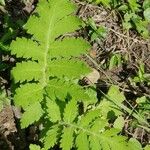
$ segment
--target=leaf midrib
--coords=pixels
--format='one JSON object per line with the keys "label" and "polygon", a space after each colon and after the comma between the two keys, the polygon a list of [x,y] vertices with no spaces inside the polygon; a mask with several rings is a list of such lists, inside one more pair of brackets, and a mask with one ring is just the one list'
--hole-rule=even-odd
{"label": "leaf midrib", "polygon": [[55,8],[57,4],[56,2],[54,6],[53,4],[52,13],[53,14],[49,14],[49,25],[47,35],[47,39],[46,37],[47,41],[46,39],[45,50],[44,60],[43,75],[42,82],[43,88],[46,87],[48,83],[47,82],[47,72],[46,74],[47,70],[47,65],[48,67],[47,58],[49,49],[50,45],[49,46],[50,36],[52,34],[50,34],[52,30],[51,28],[52,26],[53,19],[55,15]]}

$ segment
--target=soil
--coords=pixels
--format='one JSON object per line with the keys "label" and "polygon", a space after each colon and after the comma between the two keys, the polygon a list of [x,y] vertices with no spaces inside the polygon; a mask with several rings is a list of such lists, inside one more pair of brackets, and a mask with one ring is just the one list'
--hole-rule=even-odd
{"label": "soil", "polygon": [[[146,73],[150,73],[150,41],[144,39],[140,36],[134,31],[126,32],[122,30],[121,19],[120,15],[114,11],[106,9],[101,6],[97,6],[93,4],[89,4],[78,0],[74,0],[78,7],[77,15],[85,21],[90,17],[94,20],[97,26],[104,25],[108,30],[108,34],[106,38],[95,42],[91,42],[89,38],[88,33],[90,29],[88,27],[76,34],[81,35],[91,43],[92,47],[88,55],[82,58],[94,69],[92,74],[87,77],[90,82],[96,84],[98,89],[103,89],[103,91],[108,91],[106,90],[110,85],[114,84],[118,85],[125,94],[127,101],[131,104],[133,108],[136,107],[135,101],[137,97],[144,96],[144,95],[150,97],[150,89],[149,85],[144,85],[140,84],[135,86],[131,85],[129,81],[129,78],[134,76],[137,73],[139,64],[139,60],[145,64]],[[25,130],[21,130],[19,126],[19,119],[21,115],[19,108],[15,108],[12,103],[12,105],[6,105],[0,113],[0,150],[26,150],[30,142],[36,143],[38,139],[38,131],[36,126],[31,126]],[[8,12],[14,23],[17,19],[26,21],[29,16],[32,12],[36,6],[37,0],[31,0],[25,4],[18,0],[8,0],[6,3],[6,7],[3,11]],[[123,134],[128,136],[137,138],[143,145],[147,144],[150,140],[150,134],[141,128],[134,128],[129,125],[132,120],[131,116],[126,116],[127,122],[124,129]],[[103,64],[107,63],[112,55],[112,53],[117,53],[128,56],[128,61],[124,64],[111,70],[99,67]],[[5,74],[9,74],[8,70],[6,70],[0,74],[0,85],[6,90],[9,96],[10,81],[10,77]],[[2,12],[0,10],[0,29],[3,29],[3,16],[1,16]],[[16,29],[18,35],[22,34],[22,29]],[[5,62],[10,63],[10,58]],[[5,59],[8,56],[4,56]],[[15,63],[13,59],[12,66],[14,62]],[[3,34],[1,32],[0,36]]]}

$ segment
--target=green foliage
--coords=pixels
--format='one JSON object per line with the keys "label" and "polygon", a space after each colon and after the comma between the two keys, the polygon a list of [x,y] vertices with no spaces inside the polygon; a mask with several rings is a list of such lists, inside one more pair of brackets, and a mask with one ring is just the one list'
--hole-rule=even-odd
{"label": "green foliage", "polygon": [[139,69],[137,75],[132,79],[130,79],[131,83],[133,84],[145,82],[146,83],[149,85],[150,83],[150,74],[146,73],[145,70],[145,65],[141,62],[139,65]]}
{"label": "green foliage", "polygon": [[5,6],[5,0],[0,0],[0,5]]}
{"label": "green foliage", "polygon": [[123,129],[125,122],[124,118],[121,116],[120,116],[115,120],[114,124],[114,128],[120,129],[120,131]]}
{"label": "green foliage", "polygon": [[109,70],[113,69],[113,68],[121,66],[122,62],[122,59],[120,54],[113,54],[110,59],[108,69],[109,67]]}
{"label": "green foliage", "polygon": [[3,51],[1,52],[5,54],[8,53],[8,55],[10,50],[9,47],[10,44],[13,38],[14,40],[17,36],[19,32],[17,31],[21,31],[23,24],[24,26],[25,20],[24,18],[20,18],[22,19],[15,17],[15,19],[11,12],[10,14],[10,7],[7,5],[10,5],[11,2],[9,0],[8,2],[5,0],[0,0],[0,8],[1,20],[1,24],[0,28],[1,32],[0,37],[0,51]]}
{"label": "green foliage", "polygon": [[[122,114],[122,113],[121,109],[118,109],[119,106],[120,108],[120,106],[125,99],[125,98],[124,94],[120,92],[118,87],[116,86],[111,86],[108,92],[107,97],[104,97],[104,99],[102,99],[100,104],[99,105],[100,110],[101,108],[101,112],[107,119],[107,116],[110,120],[109,116],[110,114],[113,119],[114,117]],[[108,99],[108,98],[111,100],[110,102]]]}
{"label": "green foliage", "polygon": [[[55,145],[54,144],[60,141],[60,147],[64,150],[69,150],[73,147],[75,147],[80,150],[84,150],[83,149],[87,150],[91,148],[91,149],[95,150],[100,148],[104,150],[107,148],[108,150],[113,149],[115,150],[116,146],[118,146],[122,148],[122,150],[126,149],[130,149],[132,146],[130,143],[126,142],[127,138],[118,134],[120,131],[117,129],[110,129],[108,126],[108,120],[103,118],[101,113],[101,109],[97,108],[94,109],[86,112],[85,114],[81,115],[79,115],[77,102],[73,99],[67,103],[65,108],[64,109],[62,117],[60,117],[60,112],[58,112],[59,108],[58,107],[56,112],[56,106],[52,108],[54,108],[55,114],[57,111],[58,118],[53,120],[55,121],[54,122],[51,120],[53,124],[48,130],[49,130],[46,135],[45,134],[41,140],[43,143],[44,141],[44,148],[47,149],[51,148]],[[50,113],[51,117],[49,118],[53,118],[53,113]],[[57,123],[56,125],[56,121],[57,119]]]}
{"label": "green foliage", "polygon": [[[48,97],[53,100],[57,98],[63,101],[69,96],[74,98],[76,100],[89,100],[89,96],[85,93],[83,89],[75,83],[70,81],[71,80],[80,78],[83,75],[87,74],[90,70],[85,64],[74,57],[71,56],[78,56],[85,53],[89,48],[89,44],[81,38],[69,38],[59,39],[58,37],[68,32],[72,32],[79,29],[81,26],[81,21],[72,14],[75,10],[75,6],[67,0],[62,0],[58,2],[44,1],[40,1],[36,9],[36,13],[32,15],[25,26],[26,29],[29,34],[33,35],[31,39],[23,38],[18,38],[12,42],[10,47],[12,55],[16,55],[17,58],[22,58],[22,62],[18,62],[11,72],[14,83],[20,83],[20,87],[17,88],[14,97],[15,104],[23,107],[25,111],[21,120],[22,124],[22,127],[26,127],[31,124],[35,121],[38,121],[43,114],[43,109],[41,105],[45,100],[47,96]],[[33,110],[35,107],[35,111],[30,115],[29,115]]]}
{"label": "green foliage", "polygon": [[141,96],[143,97],[137,98],[136,103],[137,103],[139,112],[144,118],[145,115],[148,120],[150,117],[150,107],[149,109],[150,103],[150,99],[145,96]]}
{"label": "green foliage", "polygon": [[93,19],[91,18],[89,18],[86,24],[87,24],[87,27],[88,25],[90,29],[89,30],[89,36],[91,37],[91,41],[95,41],[99,39],[101,40],[105,38],[106,38],[107,34],[107,31],[105,27],[103,26],[101,26],[97,28],[97,27]]}
{"label": "green foliage", "polygon": [[145,146],[144,150],[150,150],[150,145],[146,145],[148,146]]}
{"label": "green foliage", "polygon": [[[112,86],[109,90],[107,96],[96,106],[95,94],[92,90],[81,87],[77,84],[77,80],[91,71],[88,66],[79,60],[80,54],[85,54],[90,47],[88,43],[81,38],[66,37],[64,34],[73,32],[81,28],[82,22],[73,13],[77,10],[74,4],[68,0],[57,0],[53,1],[49,0],[48,1],[42,0],[38,3],[36,10],[26,23],[25,28],[28,34],[30,34],[31,38],[16,38],[16,40],[12,42],[10,46],[11,54],[16,56],[16,65],[11,72],[11,77],[15,85],[14,102],[17,106],[21,106],[24,112],[21,119],[21,127],[25,128],[34,123],[42,124],[43,128],[41,130],[42,134],[40,139],[41,143],[41,147],[33,144],[30,145],[30,150],[47,150],[57,145],[64,150],[69,150],[73,148],[81,150],[86,150],[90,149],[95,150],[115,150],[117,146],[122,150],[129,150],[133,148],[132,143],[136,144],[139,143],[135,140],[127,141],[127,137],[120,135],[121,127],[110,128],[108,123],[109,119],[108,114],[110,112],[114,112],[114,116],[117,117],[122,114],[120,108],[125,97],[116,86]],[[140,146],[137,146],[137,150],[141,150]],[[113,101],[108,101],[108,97]],[[89,109],[89,104],[93,106]]]}
{"label": "green foliage", "polygon": [[146,0],[142,3],[138,1],[140,0],[132,0],[124,1],[126,0],[121,1],[117,0],[87,0],[90,2],[95,2],[96,4],[100,4],[100,3],[107,7],[107,8],[114,9],[118,11],[119,11],[120,15],[123,15],[123,19],[122,24],[124,28],[124,29],[128,30],[132,28],[132,29],[136,29],[143,37],[148,38],[149,38],[150,34],[149,33],[148,25],[150,21],[150,1],[148,0]]}
{"label": "green foliage", "polygon": [[143,4],[144,14],[145,20],[146,18],[149,22],[150,20],[150,0],[144,0]]}
{"label": "green foliage", "polygon": [[30,145],[30,150],[41,150],[40,146],[33,144]]}

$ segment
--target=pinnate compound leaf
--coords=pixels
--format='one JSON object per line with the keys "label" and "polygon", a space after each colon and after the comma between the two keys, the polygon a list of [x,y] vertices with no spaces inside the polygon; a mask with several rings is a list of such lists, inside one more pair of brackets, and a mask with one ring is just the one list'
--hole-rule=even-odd
{"label": "pinnate compound leaf", "polygon": [[[82,41],[81,39],[65,38],[60,42],[60,38],[63,34],[74,31],[79,29],[81,25],[81,21],[73,15],[76,7],[68,0],[40,0],[35,11],[25,26],[28,33],[32,35],[32,39],[26,39],[24,38],[18,39],[12,43],[11,48],[13,56],[15,54],[17,58],[23,57],[22,63],[18,63],[16,67],[12,71],[12,76],[16,84],[19,82],[22,84],[16,91],[15,100],[17,104],[23,106],[25,112],[24,113],[21,120],[21,126],[24,128],[38,120],[43,116],[44,110],[48,109],[48,113],[51,123],[46,119],[44,123],[50,123],[51,127],[47,131],[43,140],[44,142],[44,150],[51,148],[56,144],[61,143],[61,147],[65,150],[70,149],[74,147],[80,150],[87,150],[91,148],[91,145],[95,145],[94,149],[109,150],[114,150],[118,147],[122,150],[129,150],[132,145],[127,145],[126,138],[118,135],[120,130],[107,130],[107,120],[103,122],[100,118],[102,111],[97,109],[91,110],[85,115],[81,116],[77,116],[77,101],[83,100],[84,102],[90,99],[83,89],[77,85],[69,82],[72,78],[77,78],[89,72],[88,67],[76,59],[72,60],[72,56],[79,56],[79,50],[81,46],[81,54],[84,53],[88,43]],[[106,109],[108,112],[112,110],[117,114],[112,105],[121,104],[124,99],[124,96],[120,94],[119,89],[112,87],[107,96],[112,100],[106,106],[102,105],[101,109]],[[53,103],[57,99],[63,100],[63,104],[66,98],[72,99],[66,106],[64,113],[60,115],[59,108]],[[49,97],[51,101],[41,107],[40,103],[45,104],[46,97]],[[58,116],[52,116],[54,110]],[[61,80],[51,78],[55,76],[57,78],[61,78]],[[39,149],[39,147],[34,145],[33,148]],[[105,99],[101,102],[108,101],[108,99]],[[24,100],[22,105],[20,99]],[[20,45],[24,43],[24,48]],[[105,125],[101,125],[101,123],[105,122]],[[64,115],[63,120],[60,116]],[[21,98],[21,93],[24,96]],[[30,53],[30,46],[32,52]],[[66,77],[63,80],[62,77]],[[39,86],[35,86],[36,83]]]}
{"label": "pinnate compound leaf", "polygon": [[[76,18],[71,15],[74,11],[75,10],[75,6],[67,0],[58,0],[52,1],[48,0],[50,1],[41,1],[39,2],[36,10],[38,13],[37,17],[36,15],[35,15],[30,18],[26,25],[26,29],[29,31],[27,32],[33,34],[36,39],[46,45],[51,43],[59,36],[67,32],[73,32],[73,31],[78,29],[80,24],[80,21]],[[70,17],[72,19],[67,19]]]}
{"label": "pinnate compound leaf", "polygon": [[28,127],[30,125],[36,121],[38,121],[41,117],[43,115],[43,111],[41,107],[40,103],[37,102],[27,107],[25,111],[22,116],[21,121],[21,127],[24,128]]}
{"label": "pinnate compound leaf", "polygon": [[70,127],[66,127],[66,129],[64,126],[62,137],[61,135],[61,139],[60,143],[61,141],[60,147],[61,145],[62,150],[70,150],[72,147],[74,138],[73,133],[74,133],[74,129]]}

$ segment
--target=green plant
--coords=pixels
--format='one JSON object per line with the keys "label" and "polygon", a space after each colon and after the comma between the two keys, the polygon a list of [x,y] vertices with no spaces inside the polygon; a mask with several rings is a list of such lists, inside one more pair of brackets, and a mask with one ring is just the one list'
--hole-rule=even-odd
{"label": "green plant", "polygon": [[90,30],[89,28],[89,36],[91,37],[91,41],[101,40],[105,38],[106,38],[107,34],[107,29],[103,26],[101,26],[97,27],[93,19],[91,18],[89,18],[86,24],[88,27],[89,25]]}
{"label": "green plant", "polygon": [[0,0],[0,5],[5,6],[5,0]]}
{"label": "green plant", "polygon": [[[53,100],[57,98],[63,101],[70,95],[71,97],[73,95],[76,100],[80,99],[88,100],[88,96],[81,87],[77,85],[75,79],[79,78],[83,75],[89,72],[90,69],[82,62],[78,58],[74,58],[84,53],[89,49],[89,44],[81,38],[70,38],[66,37],[60,40],[58,37],[68,32],[72,32],[80,28],[81,24],[80,20],[72,14],[76,7],[71,3],[65,0],[62,0],[58,2],[57,1],[53,2],[49,1],[47,2],[43,1],[39,2],[37,9],[36,8],[37,13],[33,14],[28,21],[25,27],[29,34],[33,35],[31,39],[23,38],[18,38],[12,42],[10,47],[11,53],[19,58],[23,58],[22,61],[16,64],[12,71],[12,77],[15,83],[20,83],[20,87],[16,88],[16,93],[14,97],[16,104],[22,106],[26,110],[31,109],[33,104],[39,108],[39,114],[35,117],[28,121],[24,118],[29,111],[25,111],[21,122],[23,127],[25,127],[37,120],[42,116],[43,112],[40,102],[41,103],[45,101],[45,96]],[[47,17],[46,11],[49,12]],[[65,8],[60,10],[62,6]],[[72,93],[75,89],[76,93]]]}
{"label": "green plant", "polygon": [[126,1],[112,0],[88,0],[88,1],[97,3],[98,4],[102,3],[102,4],[108,8],[116,10],[118,12],[119,12],[123,19],[122,22],[123,28],[127,30],[128,31],[130,29],[136,29],[143,37],[148,38],[150,36],[148,27],[150,22],[149,13],[150,15],[150,1],[148,0],[146,0],[142,3],[138,1],[140,0],[130,0]]}
{"label": "green plant", "polygon": [[113,54],[110,59],[109,64],[109,68],[108,66],[109,70],[110,70],[116,67],[117,67],[121,66],[122,62],[122,59],[120,54]]}
{"label": "green plant", "polygon": [[146,18],[149,22],[150,20],[150,0],[145,0],[143,3],[144,14],[145,20]]}
{"label": "green plant", "polygon": [[[24,38],[26,37],[18,38],[10,44],[11,55],[16,55],[16,60],[18,60],[15,67],[11,70],[11,75],[16,88],[14,95],[14,102],[17,106],[21,106],[23,108],[24,112],[21,119],[21,127],[25,128],[34,123],[42,124],[43,128],[42,127],[40,142],[41,140],[41,147],[37,145],[30,145],[30,150],[47,150],[54,147],[57,143],[64,150],[70,150],[72,147],[80,150],[86,150],[91,149],[96,150],[103,149],[114,150],[119,146],[121,150],[132,149],[141,150],[141,145],[134,138],[127,141],[127,137],[120,135],[120,129],[110,128],[109,126],[107,117],[108,113],[114,111],[115,116],[118,116],[121,112],[120,106],[124,99],[118,88],[114,87],[110,88],[108,95],[111,97],[111,92],[116,99],[116,97],[115,93],[119,94],[121,98],[119,102],[115,100],[113,104],[109,102],[105,105],[106,97],[101,104],[97,105],[96,95],[91,88],[84,88],[79,86],[77,82],[84,75],[91,71],[86,64],[79,60],[78,56],[85,53],[91,46],[81,38],[68,37],[64,34],[80,29],[82,24],[81,20],[76,17],[73,13],[76,9],[75,5],[68,0],[54,0],[56,1],[47,0],[49,1],[41,0],[32,16],[29,19],[25,27],[28,34],[32,35],[31,38]],[[119,104],[118,111],[114,108]],[[106,110],[104,112],[104,105]]]}
{"label": "green plant", "polygon": [[130,79],[131,83],[133,84],[145,82],[149,85],[150,83],[150,74],[146,73],[145,70],[145,65],[142,63],[140,63],[138,72],[136,76],[132,79]]}
{"label": "green plant", "polygon": [[137,98],[136,102],[138,106],[139,112],[141,114],[148,119],[150,119],[150,107],[149,109],[150,103],[150,99],[144,96],[143,97]]}

